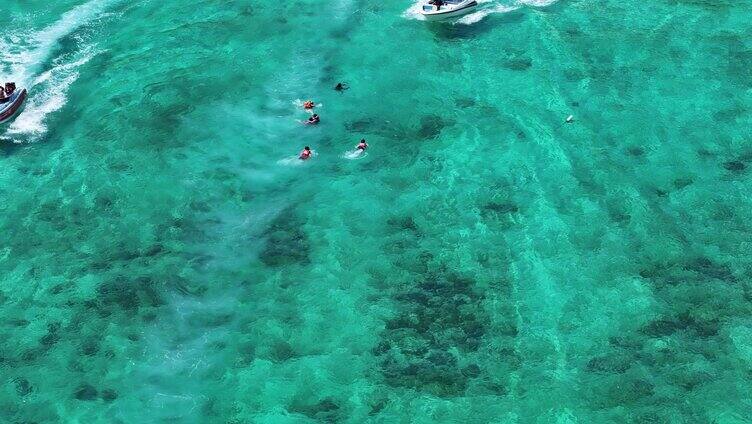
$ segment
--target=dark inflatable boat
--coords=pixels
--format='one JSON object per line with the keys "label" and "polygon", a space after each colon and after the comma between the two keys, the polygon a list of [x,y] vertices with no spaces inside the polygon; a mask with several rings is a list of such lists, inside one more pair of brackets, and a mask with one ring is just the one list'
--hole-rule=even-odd
{"label": "dark inflatable boat", "polygon": [[21,110],[27,96],[27,90],[23,88],[14,91],[12,95],[7,98],[0,101],[0,125],[9,121]]}

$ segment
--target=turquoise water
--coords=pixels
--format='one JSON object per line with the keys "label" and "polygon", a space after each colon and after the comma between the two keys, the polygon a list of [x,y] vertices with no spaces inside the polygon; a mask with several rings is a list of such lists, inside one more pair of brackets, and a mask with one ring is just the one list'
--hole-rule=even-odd
{"label": "turquoise water", "polygon": [[[1,8],[9,23],[0,37],[0,75],[29,88],[27,107],[12,124],[0,128],[0,421],[16,423],[76,422],[379,423],[752,423],[752,202],[749,169],[752,164],[752,3],[717,0],[485,2],[480,11],[449,25],[417,21],[411,1],[292,1],[6,0]],[[315,98],[322,124],[306,128],[298,122],[308,116],[295,102]],[[363,136],[371,143],[367,156],[353,161],[345,156]],[[304,164],[293,159],[306,144],[319,154]],[[331,89],[338,80],[351,84],[343,94]]]}

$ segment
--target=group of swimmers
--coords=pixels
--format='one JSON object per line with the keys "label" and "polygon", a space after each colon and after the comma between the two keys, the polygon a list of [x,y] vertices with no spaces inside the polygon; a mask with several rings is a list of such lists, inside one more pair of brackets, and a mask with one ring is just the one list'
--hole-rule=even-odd
{"label": "group of swimmers", "polygon": [[[313,113],[311,117],[305,122],[305,124],[310,125],[315,125],[319,123],[320,122],[320,118],[318,114],[314,113]],[[315,103],[311,100],[307,100],[303,105],[304,109],[309,110],[313,110],[314,107],[315,109]]]}
{"label": "group of swimmers", "polygon": [[[313,157],[313,153],[309,146],[305,146],[298,156],[299,160],[307,160]],[[304,123],[307,125],[315,125],[320,122],[320,118],[318,114],[312,112],[312,116]],[[356,151],[363,152],[369,147],[365,139],[361,139],[359,143],[356,147]],[[317,106],[313,100],[308,100],[303,103],[304,109],[311,111]],[[345,83],[339,83],[333,88],[337,91],[342,91],[349,88]]]}
{"label": "group of swimmers", "polygon": [[0,85],[0,103],[2,103],[7,102],[15,91],[16,89],[16,84],[13,82],[6,82],[4,86]]}

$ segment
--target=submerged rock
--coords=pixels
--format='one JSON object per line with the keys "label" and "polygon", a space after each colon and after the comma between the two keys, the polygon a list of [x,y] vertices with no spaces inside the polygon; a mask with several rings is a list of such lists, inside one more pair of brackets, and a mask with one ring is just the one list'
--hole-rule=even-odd
{"label": "submerged rock", "polygon": [[427,139],[433,139],[439,136],[444,127],[448,125],[445,118],[439,115],[427,115],[422,117],[420,123],[420,127],[417,134],[420,138]]}
{"label": "submerged rock", "polygon": [[60,325],[56,323],[48,325],[48,331],[46,335],[42,337],[40,341],[41,345],[46,348],[50,348],[60,340],[59,329],[60,329]]}
{"label": "submerged rock", "polygon": [[645,153],[645,149],[641,147],[637,146],[632,146],[628,148],[627,149],[627,154],[631,156],[638,157],[642,157]]}
{"label": "submerged rock", "polygon": [[686,312],[677,315],[676,318],[662,318],[652,321],[641,329],[642,333],[651,337],[663,337],[672,335],[677,332],[684,331],[690,331],[697,337],[705,338],[717,335],[720,329],[720,322],[717,318],[707,319],[699,319]]}
{"label": "submerged rock", "polygon": [[288,343],[284,342],[278,342],[272,346],[270,353],[271,359],[276,362],[283,362],[288,360],[297,356],[293,348]]}
{"label": "submerged rock", "polygon": [[472,98],[466,97],[456,98],[455,103],[456,105],[461,108],[467,108],[472,107],[476,105],[476,101]]}
{"label": "submerged rock", "polygon": [[533,62],[531,58],[527,57],[513,57],[503,61],[502,66],[507,69],[514,71],[525,71],[529,69],[533,66]]}
{"label": "submerged rock", "polygon": [[118,395],[116,391],[111,389],[106,389],[102,391],[101,396],[102,400],[109,403],[112,402],[118,398]]}
{"label": "submerged rock", "polygon": [[297,217],[292,209],[288,208],[281,213],[274,219],[265,233],[267,239],[265,247],[260,256],[260,260],[265,264],[269,266],[275,267],[293,264],[300,264],[304,265],[309,263],[310,245],[306,234],[301,228],[303,222]]}
{"label": "submerged rock", "polygon": [[81,347],[81,353],[86,356],[92,356],[96,355],[99,351],[99,348],[98,343],[94,340],[91,340],[84,342],[82,346]]}
{"label": "submerged rock", "polygon": [[614,373],[621,374],[627,371],[631,367],[631,363],[628,358],[614,355],[606,355],[595,357],[589,360],[586,366],[586,370],[589,372],[608,373]]}
{"label": "submerged rock", "polygon": [[478,365],[474,364],[470,364],[462,369],[462,374],[467,377],[472,378],[478,377],[481,373],[481,369]]}
{"label": "submerged rock", "polygon": [[100,285],[97,289],[98,294],[95,306],[104,312],[110,312],[114,309],[121,309],[132,312],[142,307],[157,307],[165,304],[159,291],[160,283],[151,278],[145,277],[131,278],[124,276],[119,276]]}
{"label": "submerged rock", "polygon": [[725,169],[734,172],[740,172],[746,170],[746,166],[743,162],[735,160],[733,161],[729,161],[724,163],[723,166]]}
{"label": "submerged rock", "polygon": [[338,417],[337,415],[340,408],[338,404],[331,398],[326,398],[313,405],[299,404],[295,403],[287,408],[289,412],[301,414],[318,421],[329,422],[336,422]]}
{"label": "submerged rock", "polygon": [[395,227],[399,230],[406,230],[416,232],[420,231],[417,225],[411,215],[406,217],[396,217],[388,219],[387,223],[391,226]]}
{"label": "submerged rock", "polygon": [[479,303],[483,298],[474,291],[474,281],[446,271],[431,271],[423,274],[424,278],[417,285],[402,293],[395,294],[393,298],[402,305],[402,312],[386,322],[383,338],[372,351],[380,360],[382,373],[388,383],[393,386],[414,388],[439,396],[455,396],[463,393],[471,379],[479,377],[481,370],[477,365],[462,367],[458,356],[476,351],[486,331],[484,320],[478,315]]}
{"label": "submerged rock", "polygon": [[730,283],[736,283],[736,278],[731,269],[727,266],[714,263],[713,261],[707,258],[702,257],[689,262],[684,268],[685,269],[696,272],[713,279]]}
{"label": "submerged rock", "polygon": [[15,380],[16,392],[20,397],[24,397],[30,394],[33,390],[31,383],[27,379],[23,378],[17,378]]}
{"label": "submerged rock", "polygon": [[520,209],[515,204],[507,202],[502,203],[490,202],[483,207],[484,210],[493,212],[501,214],[513,213],[517,213]]}
{"label": "submerged rock", "polygon": [[90,401],[95,400],[98,396],[98,391],[92,386],[88,384],[83,384],[77,388],[73,396],[78,400],[86,401]]}

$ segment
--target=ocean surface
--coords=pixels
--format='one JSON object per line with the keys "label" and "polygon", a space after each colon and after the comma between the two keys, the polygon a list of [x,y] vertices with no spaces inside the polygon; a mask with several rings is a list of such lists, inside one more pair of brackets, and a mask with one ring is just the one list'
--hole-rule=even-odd
{"label": "ocean surface", "polygon": [[[30,91],[24,112],[0,129],[0,423],[751,423],[752,416],[752,2],[725,0],[492,0],[456,22],[433,24],[419,20],[413,0],[293,0],[266,2],[254,0],[2,0],[0,80],[13,80]],[[300,125],[309,116],[299,105],[308,98],[318,102],[319,126]],[[351,155],[360,137],[371,144],[365,156]],[[306,163],[295,158],[305,144],[317,153]],[[340,80],[350,85],[343,93],[332,90]]]}

